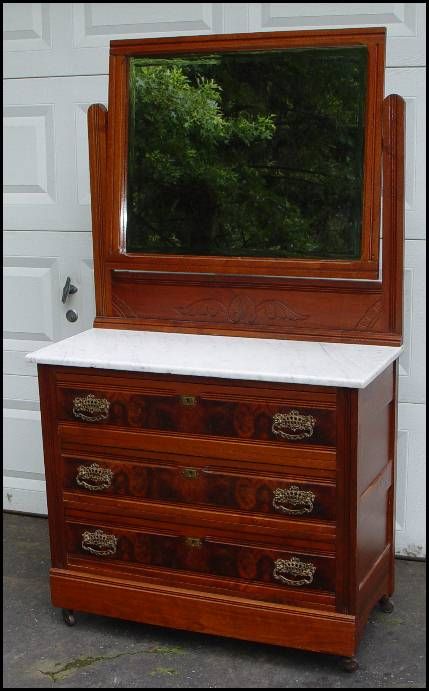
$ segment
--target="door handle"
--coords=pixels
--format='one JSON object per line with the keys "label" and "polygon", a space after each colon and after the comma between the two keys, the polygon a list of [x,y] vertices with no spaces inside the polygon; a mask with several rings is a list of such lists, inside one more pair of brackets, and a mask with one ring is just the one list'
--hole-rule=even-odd
{"label": "door handle", "polygon": [[71,283],[71,278],[68,276],[64,285],[62,293],[62,303],[65,304],[69,296],[78,292],[78,288]]}

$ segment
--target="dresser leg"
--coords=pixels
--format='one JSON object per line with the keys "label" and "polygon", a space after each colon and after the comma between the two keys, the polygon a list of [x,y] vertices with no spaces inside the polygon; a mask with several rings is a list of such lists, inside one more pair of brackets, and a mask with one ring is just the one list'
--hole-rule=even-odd
{"label": "dresser leg", "polygon": [[350,673],[354,672],[358,670],[359,666],[357,659],[353,656],[349,657],[342,657],[339,662],[340,662],[340,667],[345,671]]}
{"label": "dresser leg", "polygon": [[394,609],[394,604],[388,595],[384,595],[379,601],[379,605],[382,611],[386,613],[392,613]]}
{"label": "dresser leg", "polygon": [[76,621],[73,610],[66,609],[62,609],[62,613],[64,622],[69,626],[74,626],[76,622]]}

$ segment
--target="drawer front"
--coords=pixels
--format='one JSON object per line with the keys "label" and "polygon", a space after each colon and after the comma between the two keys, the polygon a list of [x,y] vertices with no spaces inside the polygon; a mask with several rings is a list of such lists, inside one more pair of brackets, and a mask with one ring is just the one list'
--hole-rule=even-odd
{"label": "drawer front", "polygon": [[274,589],[333,593],[335,588],[335,558],[289,550],[283,545],[279,548],[246,542],[240,538],[234,539],[204,536],[196,528],[196,533],[185,534],[165,533],[152,526],[141,528],[120,527],[96,523],[68,522],[67,527],[67,549],[69,558],[84,557],[92,561],[128,566],[132,565],[154,569],[159,572],[169,573],[168,580],[169,585],[176,585],[172,572],[204,575],[237,582],[245,582],[269,586]]}
{"label": "drawer front", "polygon": [[150,462],[81,458],[64,455],[64,490],[83,492],[88,495],[120,497],[224,509],[253,514],[266,514],[281,519],[287,517],[335,521],[335,485],[331,483],[310,482],[306,479],[289,479],[283,475],[266,477],[254,473],[234,472],[204,465],[186,465],[186,460],[182,464],[174,465]]}
{"label": "drawer front", "polygon": [[234,393],[223,397],[210,393],[207,386],[203,392],[190,394],[166,391],[139,393],[108,388],[75,388],[58,386],[58,419],[94,425],[105,425],[152,431],[234,439],[249,441],[271,442],[277,445],[288,445],[293,444],[335,446],[336,438],[336,428],[335,409],[313,406],[309,398],[295,402],[287,400],[270,401],[246,399],[233,400]]}

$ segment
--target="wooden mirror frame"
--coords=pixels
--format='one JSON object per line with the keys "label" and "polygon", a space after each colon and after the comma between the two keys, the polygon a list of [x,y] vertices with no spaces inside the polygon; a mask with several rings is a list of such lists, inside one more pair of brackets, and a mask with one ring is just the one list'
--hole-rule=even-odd
{"label": "wooden mirror frame", "polygon": [[[278,32],[116,41],[111,41],[109,75],[109,123],[107,165],[107,212],[109,223],[107,229],[109,261],[116,261],[121,267],[160,271],[277,276],[341,277],[346,278],[377,279],[380,226],[381,134],[381,117],[384,82],[385,29],[296,32]],[[196,54],[311,47],[363,46],[368,49],[368,68],[365,110],[363,200],[362,204],[361,255],[359,259],[336,259],[280,258],[170,255],[127,252],[125,226],[127,199],[129,76],[128,67],[130,57],[159,56],[174,56],[191,53]]]}
{"label": "wooden mirror frame", "polygon": [[[287,32],[112,41],[109,74],[109,112],[101,105],[92,105],[88,110],[93,238],[97,315],[94,325],[100,327],[179,331],[184,332],[399,345],[402,339],[402,290],[404,187],[404,102],[398,95],[383,99],[385,28],[346,30]],[[127,187],[128,57],[133,56],[276,48],[277,47],[366,45],[369,57],[364,192],[364,221],[362,231],[362,255],[360,261],[212,257],[125,253],[124,220]],[[383,199],[382,270],[379,274],[378,256],[380,229],[381,171],[383,165]]]}

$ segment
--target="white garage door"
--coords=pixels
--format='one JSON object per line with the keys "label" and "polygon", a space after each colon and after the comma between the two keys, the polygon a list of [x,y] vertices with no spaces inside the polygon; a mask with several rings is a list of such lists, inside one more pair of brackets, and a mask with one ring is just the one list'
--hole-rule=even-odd
{"label": "white garage door", "polygon": [[[388,27],[386,93],[397,92],[406,98],[407,109],[405,301],[405,350],[400,363],[397,522],[397,553],[424,556],[424,425],[425,415],[424,378],[424,277],[425,232],[424,211],[425,3],[4,3],[5,109],[4,199],[5,205],[5,327],[4,407],[5,423],[4,506],[9,510],[46,513],[39,407],[35,368],[24,361],[26,352],[90,327],[94,314],[92,259],[90,227],[86,109],[91,102],[107,102],[108,45],[111,39],[153,36],[373,26]],[[68,275],[78,290],[64,305],[60,297]],[[71,324],[65,316],[68,309],[75,309],[79,319]]]}

